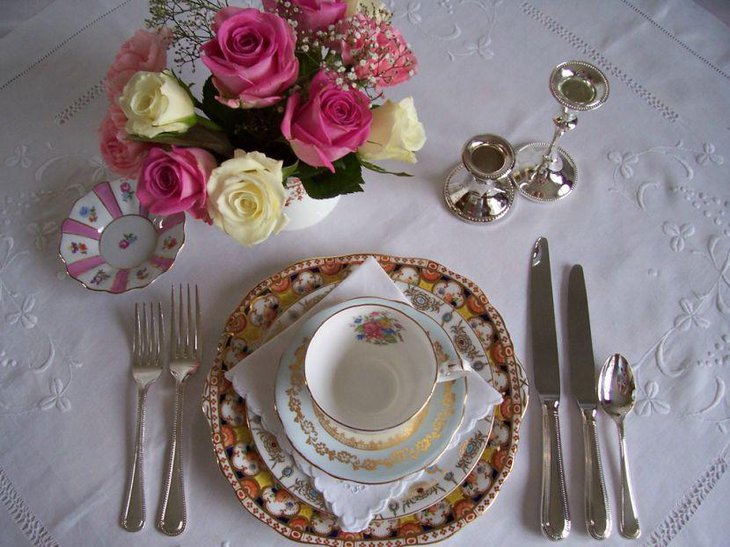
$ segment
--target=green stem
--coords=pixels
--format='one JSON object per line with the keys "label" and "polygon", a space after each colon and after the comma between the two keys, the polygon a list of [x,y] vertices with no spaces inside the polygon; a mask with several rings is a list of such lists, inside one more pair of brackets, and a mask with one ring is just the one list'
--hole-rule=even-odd
{"label": "green stem", "polygon": [[136,141],[190,147],[198,147],[206,149],[227,157],[232,155],[234,149],[228,138],[224,132],[205,127],[199,124],[190,128],[186,133],[178,134],[165,133],[149,138],[131,134],[128,138]]}

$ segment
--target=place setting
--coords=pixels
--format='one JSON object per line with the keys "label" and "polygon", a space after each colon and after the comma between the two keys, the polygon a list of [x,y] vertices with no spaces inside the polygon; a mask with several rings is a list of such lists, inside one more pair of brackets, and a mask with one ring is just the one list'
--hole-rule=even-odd
{"label": "place setting", "polygon": [[[500,317],[475,285],[432,261],[383,256],[352,255],[303,261],[260,283],[230,316],[204,391],[204,410],[210,423],[219,465],[248,511],[287,537],[309,543],[328,537],[402,541],[413,534],[424,539],[451,535],[490,505],[510,470],[519,438],[519,427],[527,402],[527,382]],[[255,308],[261,300],[278,301],[276,316],[261,325]],[[296,281],[314,275],[322,279],[317,288],[301,296],[295,294]],[[454,297],[462,311],[454,310]],[[312,517],[302,520],[305,509]],[[449,296],[439,290],[449,286]],[[406,374],[400,385],[397,374]]]}
{"label": "place setting", "polygon": [[[530,385],[502,318],[476,284],[430,259],[367,254],[305,259],[250,288],[228,319],[204,385],[203,405],[217,462],[244,509],[285,537],[305,543],[347,545],[353,540],[393,545],[434,542],[451,536],[488,509],[513,469]],[[127,66],[142,41],[152,55],[181,37],[192,40],[170,5],[154,16],[173,24],[173,30],[141,31],[123,45],[107,75],[109,107],[101,136],[101,152],[123,178],[101,183],[76,201],[62,228],[60,254],[68,274],[88,289],[113,293],[143,288],[171,268],[185,241],[186,215],[217,227],[243,245],[258,245],[281,231],[309,228],[329,215],[340,196],[361,189],[363,169],[402,177],[371,162],[391,158],[413,163],[426,138],[412,99],[376,104],[361,90],[390,88],[410,78],[417,67],[415,56],[392,24],[387,8],[367,8],[326,27],[306,28],[301,36],[291,29],[314,24],[305,5],[271,2],[264,9],[228,8],[213,13],[212,40],[196,45],[210,76],[199,97],[158,58],[148,57],[134,72]],[[465,221],[484,224],[505,218],[518,195],[544,203],[571,195],[579,178],[575,162],[556,142],[578,124],[575,112],[598,109],[608,98],[609,84],[599,68],[582,60],[559,63],[550,74],[549,89],[560,106],[551,143],[529,143],[516,150],[506,138],[489,132],[470,138],[462,148],[462,163],[451,171],[442,192],[448,210]],[[188,527],[184,481],[182,403],[186,380],[200,367],[198,287],[171,291],[167,338],[161,305],[136,304],[132,372],[138,387],[137,430],[121,524],[127,531],[138,532],[145,524],[143,469],[145,404],[149,387],[166,367],[175,381],[174,413],[156,527],[165,535],[178,536]],[[533,314],[535,359],[552,361],[552,373],[534,369],[544,415],[545,460],[541,509],[543,533],[552,540],[568,536],[570,524],[560,446],[558,371],[554,327],[542,320],[552,313],[551,299]],[[587,529],[600,540],[611,532],[597,444],[595,412],[596,387],[581,402],[587,440]],[[268,85],[232,71],[241,56],[227,34],[274,28],[280,48],[271,54],[279,66]],[[611,416],[620,421],[628,407],[616,402],[616,357],[601,380],[601,395]],[[321,68],[308,82],[308,92],[287,91],[314,50]],[[537,240],[532,269],[547,264],[549,286],[549,258],[546,239]],[[267,109],[286,93],[286,107],[275,111]],[[362,41],[363,31],[381,38]],[[593,362],[587,348],[579,358]],[[384,54],[387,66],[372,61]],[[548,300],[532,295],[532,305]],[[253,116],[258,108],[270,117]]]}
{"label": "place setting", "polygon": [[[718,518],[728,465],[727,336],[728,199],[721,185],[729,141],[713,108],[730,100],[720,83],[728,76],[715,51],[722,35],[694,10],[670,0],[666,10],[637,1],[566,6],[552,2],[323,0],[93,2],[78,0],[73,11],[54,1],[4,40],[8,75],[0,87],[12,136],[5,134],[0,205],[0,415],[8,432],[0,467],[0,496],[7,511],[2,538],[12,545],[152,544],[389,547],[442,543],[449,545],[718,544],[728,526]],[[669,70],[676,65],[713,103],[697,107]],[[701,33],[680,23],[691,15]]]}

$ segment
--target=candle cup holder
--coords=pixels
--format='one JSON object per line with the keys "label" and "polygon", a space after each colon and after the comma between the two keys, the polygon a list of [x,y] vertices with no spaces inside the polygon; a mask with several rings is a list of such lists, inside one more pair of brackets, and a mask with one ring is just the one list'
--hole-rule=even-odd
{"label": "candle cup holder", "polygon": [[575,128],[578,120],[575,111],[588,111],[597,109],[607,100],[609,93],[609,84],[604,74],[592,64],[580,61],[567,61],[556,66],[551,73],[549,85],[553,96],[561,106],[561,111],[553,120],[555,128],[552,140],[548,143],[541,142],[528,144],[520,148],[517,153],[514,179],[518,190],[522,195],[534,201],[547,202],[563,198],[572,192],[578,182],[578,172],[574,161],[565,150],[556,145],[561,136]]}
{"label": "candle cup holder", "polygon": [[509,212],[514,200],[514,182],[510,175],[515,163],[515,151],[509,142],[503,138],[493,134],[483,134],[471,138],[465,145],[462,152],[462,164],[453,169],[447,178],[444,188],[444,198],[449,210],[463,220],[478,223],[488,223],[502,218]]}

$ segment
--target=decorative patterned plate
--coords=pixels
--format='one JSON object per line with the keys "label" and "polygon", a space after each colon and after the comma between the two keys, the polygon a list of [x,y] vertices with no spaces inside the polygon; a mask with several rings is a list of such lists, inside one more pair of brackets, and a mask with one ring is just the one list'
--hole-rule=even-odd
{"label": "decorative patterned plate", "polygon": [[[203,395],[203,409],[211,427],[213,446],[221,470],[246,510],[284,536],[299,542],[343,547],[347,545],[394,547],[403,545],[432,543],[449,537],[489,508],[512,468],[519,443],[519,430],[527,403],[527,384],[524,371],[515,358],[511,340],[501,318],[480,289],[471,281],[430,260],[375,255],[381,265],[402,288],[415,307],[435,317],[440,310],[439,322],[453,337],[460,352],[472,356],[472,366],[493,380],[493,385],[502,392],[505,401],[495,409],[492,432],[475,468],[464,481],[443,499],[411,515],[399,507],[391,507],[393,515],[373,522],[367,530],[356,534],[341,532],[333,516],[297,498],[279,483],[265,466],[256,448],[247,421],[245,405],[224,376],[227,370],[287,324],[283,317],[291,318],[287,311],[300,303],[304,310],[318,301],[349,273],[350,266],[363,262],[369,255],[349,255],[340,257],[311,259],[300,262],[261,282],[249,292],[230,316],[220,341],[217,356],[208,374]],[[478,352],[471,341],[476,336],[489,358],[487,364],[478,360]],[[316,498],[316,492],[304,493],[306,485],[300,484],[302,498]],[[467,324],[453,320],[458,316]]]}
{"label": "decorative patterned plate", "polygon": [[61,230],[62,234],[59,253],[69,275],[91,290],[119,293],[146,286],[170,268],[184,242],[185,213],[180,213],[165,217],[151,216],[140,204],[136,196],[136,181],[120,179],[110,182],[99,183],[88,193],[75,202],[67,219],[63,222]]}
{"label": "decorative patterned plate", "polygon": [[[467,394],[466,379],[462,378],[437,384],[431,400],[425,409],[425,415],[409,438],[391,447],[374,450],[351,447],[330,436],[319,423],[309,393],[304,385],[304,358],[308,342],[324,320],[340,310],[359,304],[374,303],[383,304],[382,300],[364,298],[345,302],[322,311],[307,320],[281,358],[276,383],[276,407],[287,437],[293,446],[305,460],[333,476],[349,481],[372,484],[391,482],[426,468],[445,451],[462,422]],[[435,322],[414,308],[400,302],[388,302],[389,306],[398,310],[419,323],[431,339],[447,351],[453,346],[443,329]],[[459,358],[452,355],[453,362]]]}

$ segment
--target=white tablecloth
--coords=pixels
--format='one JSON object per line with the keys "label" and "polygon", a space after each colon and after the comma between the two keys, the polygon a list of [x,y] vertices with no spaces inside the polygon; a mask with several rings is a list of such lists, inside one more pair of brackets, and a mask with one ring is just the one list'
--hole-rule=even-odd
{"label": "white tablecloth", "polygon": [[[283,234],[253,249],[242,248],[218,230],[190,221],[187,244],[172,271],[146,290],[119,296],[89,292],[65,276],[56,255],[60,224],[73,200],[107,174],[98,154],[96,130],[106,106],[100,82],[119,45],[142,25],[147,5],[143,0],[69,0],[54,3],[0,39],[0,399],[0,543],[46,545],[285,545],[289,543],[245,512],[216,466],[206,423],[198,407],[207,366],[188,385],[185,454],[189,520],[187,532],[172,540],[154,529],[174,383],[167,375],[150,390],[146,463],[148,526],[131,535],[118,526],[134,421],[135,393],[129,370],[132,303],[141,299],[167,301],[170,283],[193,282],[200,284],[205,318],[205,366],[227,316],[243,294],[262,278],[304,257],[368,251],[433,258],[479,283],[502,314],[531,378],[533,362],[527,335],[527,292],[530,250],[538,235],[550,238],[561,355],[565,356],[567,271],[574,262],[583,264],[587,278],[596,358],[620,351],[634,363],[639,384],[637,411],[629,417],[627,432],[643,544],[720,545],[730,536],[727,516],[730,408],[726,387],[730,377],[730,197],[727,168],[730,152],[730,30],[710,13],[690,2],[638,0],[563,2],[478,0],[390,1],[398,23],[420,58],[420,74],[390,97],[413,95],[429,139],[409,180],[369,174],[365,194],[344,197],[327,220],[308,230]],[[573,196],[549,206],[518,199],[510,218],[492,226],[469,226],[449,214],[440,200],[443,181],[469,135],[485,132],[501,134],[516,145],[550,137],[556,105],[546,85],[554,64],[572,58],[594,62],[608,74],[612,95],[602,109],[580,115],[578,128],[561,142],[578,163],[582,178]],[[534,391],[514,469],[493,507],[445,544],[546,545],[539,528],[541,437],[538,398]],[[561,414],[573,529],[566,545],[591,541],[584,528],[582,444],[579,416],[570,395],[566,370]],[[618,448],[613,424],[602,414],[599,425],[611,510],[618,515]],[[624,543],[616,529],[607,544]]]}

